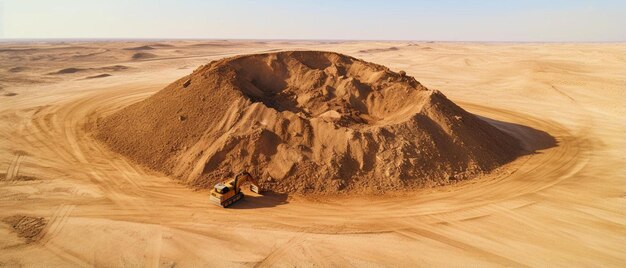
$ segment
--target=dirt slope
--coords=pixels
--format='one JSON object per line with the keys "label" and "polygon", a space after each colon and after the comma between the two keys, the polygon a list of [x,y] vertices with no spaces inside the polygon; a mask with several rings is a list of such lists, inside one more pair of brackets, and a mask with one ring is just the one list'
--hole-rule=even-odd
{"label": "dirt slope", "polygon": [[515,158],[521,151],[517,140],[467,112],[447,99],[441,92],[427,89],[410,76],[392,71],[385,67],[336,53],[311,51],[293,51],[226,58],[200,67],[191,74],[176,81],[148,99],[132,105],[99,121],[95,135],[114,150],[141,164],[173,176],[197,187],[210,187],[218,180],[244,169],[259,175],[266,188],[279,192],[315,193],[345,191],[357,192],[380,191],[447,183],[490,170]]}

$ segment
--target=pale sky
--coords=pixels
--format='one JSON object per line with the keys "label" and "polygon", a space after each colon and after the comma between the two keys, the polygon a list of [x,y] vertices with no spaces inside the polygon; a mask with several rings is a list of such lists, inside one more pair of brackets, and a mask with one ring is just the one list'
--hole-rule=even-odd
{"label": "pale sky", "polygon": [[564,42],[573,41],[581,42],[626,41],[626,0],[617,1],[611,0],[586,1],[574,0],[493,0],[475,1],[471,0],[415,1],[300,1],[296,0],[242,1],[209,1],[191,0],[185,1],[107,0],[0,0],[0,38],[199,38],[222,39],[332,39],[365,40],[402,40]]}

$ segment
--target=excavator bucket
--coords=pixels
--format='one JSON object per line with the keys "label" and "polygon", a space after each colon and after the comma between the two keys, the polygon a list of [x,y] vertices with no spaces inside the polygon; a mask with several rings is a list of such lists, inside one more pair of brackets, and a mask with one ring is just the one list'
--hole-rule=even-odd
{"label": "excavator bucket", "polygon": [[253,184],[250,185],[250,190],[255,193],[260,194],[259,187],[257,185]]}

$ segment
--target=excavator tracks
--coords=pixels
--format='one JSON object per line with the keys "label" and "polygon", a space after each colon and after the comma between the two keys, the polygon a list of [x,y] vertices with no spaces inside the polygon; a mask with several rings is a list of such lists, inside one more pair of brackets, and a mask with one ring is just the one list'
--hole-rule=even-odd
{"label": "excavator tracks", "polygon": [[237,194],[230,198],[225,200],[221,205],[225,208],[230,206],[231,205],[244,197],[244,194],[241,192],[237,193]]}

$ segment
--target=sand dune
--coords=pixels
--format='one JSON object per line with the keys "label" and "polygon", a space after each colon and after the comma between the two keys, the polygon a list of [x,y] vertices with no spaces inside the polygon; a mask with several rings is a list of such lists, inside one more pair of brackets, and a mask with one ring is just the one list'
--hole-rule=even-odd
{"label": "sand dune", "polygon": [[400,50],[396,47],[390,47],[386,48],[377,48],[369,49],[359,50],[360,53],[375,53],[384,52],[395,51]]}
{"label": "sand dune", "polygon": [[69,74],[84,71],[88,70],[89,69],[79,68],[72,67],[68,68],[65,68],[56,72],[50,73],[48,74]]}
{"label": "sand dune", "polygon": [[151,50],[156,49],[152,46],[148,45],[143,45],[145,46],[140,46],[136,47],[124,48],[127,50]]}
{"label": "sand dune", "polygon": [[139,52],[134,54],[133,53],[132,58],[133,60],[137,60],[148,59],[158,57],[154,54],[145,52]]}
{"label": "sand dune", "polygon": [[101,74],[92,76],[88,76],[84,78],[86,79],[90,79],[101,78],[112,76],[113,75],[109,74],[105,73],[106,74]]}
{"label": "sand dune", "polygon": [[176,47],[176,46],[172,44],[158,43],[153,43],[149,45],[150,47],[157,48],[171,48]]}
{"label": "sand dune", "polygon": [[74,73],[90,71],[120,71],[128,69],[129,67],[121,65],[116,65],[112,66],[108,66],[95,68],[78,68],[74,67],[66,68],[59,70],[55,72],[48,73],[48,74],[53,75],[74,74]]}
{"label": "sand dune", "polygon": [[7,71],[14,73],[22,72],[28,70],[28,68],[24,67],[15,67],[11,68]]}

